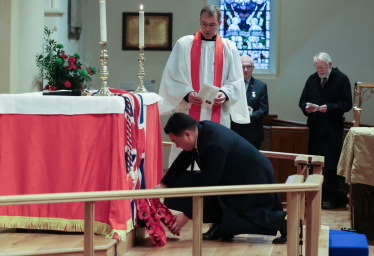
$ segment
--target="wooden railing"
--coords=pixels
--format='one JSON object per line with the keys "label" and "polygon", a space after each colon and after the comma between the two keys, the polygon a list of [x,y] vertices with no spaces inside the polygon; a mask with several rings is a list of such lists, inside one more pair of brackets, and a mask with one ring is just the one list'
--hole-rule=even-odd
{"label": "wooden railing", "polygon": [[305,183],[302,183],[304,179],[304,175],[295,175],[290,177],[285,184],[272,184],[250,185],[180,188],[158,189],[152,189],[129,191],[85,192],[29,195],[0,196],[0,206],[5,205],[16,205],[75,202],[85,202],[84,237],[84,256],[90,256],[94,255],[94,234],[93,230],[94,216],[94,205],[95,201],[121,200],[126,199],[180,197],[193,196],[193,250],[192,255],[197,256],[202,255],[202,230],[203,208],[203,197],[215,195],[230,195],[287,192],[288,213],[287,228],[288,228],[287,245],[287,255],[300,255],[298,243],[299,235],[298,233],[300,216],[301,200],[302,193],[306,192],[308,198],[306,206],[306,211],[308,216],[306,224],[306,256],[314,256],[318,254],[318,247],[321,210],[321,194],[323,175],[313,175],[309,176]]}

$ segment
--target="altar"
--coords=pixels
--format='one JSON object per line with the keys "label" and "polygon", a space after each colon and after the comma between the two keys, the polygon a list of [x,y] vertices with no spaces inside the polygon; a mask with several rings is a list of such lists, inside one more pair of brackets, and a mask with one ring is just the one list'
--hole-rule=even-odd
{"label": "altar", "polygon": [[[150,188],[158,184],[163,175],[162,137],[157,102],[162,99],[155,93],[139,94],[124,93],[119,96],[107,97],[84,96],[78,97],[68,96],[44,96],[40,93],[28,93],[24,94],[0,94],[0,195],[15,195],[74,192],[121,190]],[[0,207],[0,227],[53,230],[72,232],[82,232],[84,227],[84,203],[61,203],[55,204],[7,206]],[[133,229],[133,215],[132,202],[125,200],[96,202],[95,207],[95,218],[94,229],[95,233],[118,239],[124,239],[127,233]]]}
{"label": "altar", "polygon": [[352,227],[358,230],[358,232],[363,233],[370,238],[374,238],[374,222],[373,217],[374,201],[374,127],[351,127],[346,137],[344,143],[338,165],[337,174],[346,178],[345,179],[346,183],[349,183],[353,186],[350,194],[351,199],[350,201],[351,221]]}

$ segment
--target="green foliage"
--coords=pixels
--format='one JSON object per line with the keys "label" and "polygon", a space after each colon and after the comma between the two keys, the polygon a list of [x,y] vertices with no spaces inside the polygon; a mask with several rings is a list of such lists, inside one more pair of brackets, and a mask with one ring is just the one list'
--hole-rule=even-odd
{"label": "green foliage", "polygon": [[97,70],[93,67],[83,68],[81,62],[77,61],[80,59],[80,55],[76,53],[72,56],[65,54],[62,44],[57,44],[56,40],[50,39],[51,32],[46,26],[44,30],[45,36],[45,41],[44,54],[36,54],[36,64],[40,69],[48,83],[45,88],[49,90],[72,89],[81,89],[84,82],[92,81],[90,76],[95,74]]}

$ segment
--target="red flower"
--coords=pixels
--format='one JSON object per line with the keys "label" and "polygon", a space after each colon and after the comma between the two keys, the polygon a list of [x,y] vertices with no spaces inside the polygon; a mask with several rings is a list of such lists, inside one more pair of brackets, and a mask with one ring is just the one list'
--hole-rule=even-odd
{"label": "red flower", "polygon": [[49,86],[49,91],[53,91],[58,89],[57,88],[56,86]]}
{"label": "red flower", "polygon": [[82,70],[82,67],[80,66],[79,65],[78,69]]}
{"label": "red flower", "polygon": [[70,88],[71,87],[71,83],[68,81],[67,80],[64,84],[64,85],[66,88]]}
{"label": "red flower", "polygon": [[157,210],[155,216],[160,219],[165,217],[166,215],[166,210],[164,208],[160,207],[161,208],[157,208]]}
{"label": "red flower", "polygon": [[60,55],[62,60],[65,60],[66,58],[66,54],[64,52]]}
{"label": "red flower", "polygon": [[44,90],[48,90],[49,89],[49,85],[47,84],[44,88]]}
{"label": "red flower", "polygon": [[137,209],[140,210],[142,208],[149,208],[149,203],[147,199],[138,199],[137,201],[136,199]]}
{"label": "red flower", "polygon": [[152,218],[147,218],[149,219],[145,219],[144,221],[146,225],[146,229],[148,234],[154,234],[154,233],[156,229],[155,224],[155,220]]}
{"label": "red flower", "polygon": [[150,218],[151,216],[151,215],[150,211],[146,208],[140,208],[142,209],[138,210],[138,215],[139,219],[145,220]]}
{"label": "red flower", "polygon": [[69,57],[68,63],[69,61],[69,65],[68,69],[72,69],[76,68],[75,61],[76,63],[76,59],[73,57]]}
{"label": "red flower", "polygon": [[85,69],[87,70],[89,75],[92,75],[92,73],[89,68]]}

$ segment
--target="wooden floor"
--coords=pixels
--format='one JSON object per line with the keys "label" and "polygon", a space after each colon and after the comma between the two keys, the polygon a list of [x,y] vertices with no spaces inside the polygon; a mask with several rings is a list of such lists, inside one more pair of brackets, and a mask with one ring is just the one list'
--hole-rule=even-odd
{"label": "wooden floor", "polygon": [[[209,256],[213,255],[216,256],[233,255],[237,256],[244,255],[272,256],[287,255],[287,249],[286,245],[274,245],[271,243],[275,236],[245,235],[235,236],[232,242],[222,242],[221,240],[213,241],[203,241],[203,256]],[[167,242],[165,246],[160,248],[154,248],[149,238],[143,239],[137,242],[136,246],[132,248],[129,252],[124,255],[129,256],[144,256],[148,255],[155,256],[183,256],[191,255],[192,251],[192,244],[191,240],[192,236],[192,221],[189,221],[183,229],[180,237],[173,236],[170,232],[167,232]],[[321,230],[319,256],[328,256],[328,229],[334,229],[339,230],[343,227],[350,227],[350,223],[348,219],[348,211],[344,208],[333,210],[322,210],[322,218],[321,222],[323,227]],[[369,255],[374,255],[374,240],[369,242]],[[204,224],[203,232],[209,229],[209,224]],[[305,250],[305,245],[302,249]]]}
{"label": "wooden floor", "polygon": [[[17,233],[14,229],[0,229],[0,256],[27,255],[64,255],[75,256],[82,255],[83,238],[83,234],[62,234],[47,232]],[[139,239],[135,247],[129,250],[125,249],[119,250],[120,247],[127,247],[128,245],[121,245],[114,240],[97,235],[95,237],[95,255],[140,256],[144,255],[177,256],[191,255],[192,249],[192,222],[190,221],[183,229],[180,237],[174,236],[167,231],[167,242],[165,246],[160,248],[154,248],[149,238]],[[248,235],[241,235],[235,237],[232,242],[212,241],[203,241],[203,256],[218,255],[247,255],[272,256],[287,255],[286,245],[274,245],[270,242],[275,238],[272,236]],[[320,251],[319,256],[327,255],[328,241],[327,236],[329,228],[339,230],[343,227],[350,227],[347,210],[344,208],[334,210],[322,210],[322,220],[321,222],[324,227],[321,232],[320,241]],[[370,255],[374,255],[374,241],[369,240],[369,247]],[[204,224],[203,232],[209,228],[209,224]]]}

